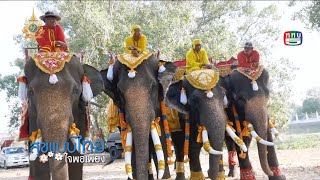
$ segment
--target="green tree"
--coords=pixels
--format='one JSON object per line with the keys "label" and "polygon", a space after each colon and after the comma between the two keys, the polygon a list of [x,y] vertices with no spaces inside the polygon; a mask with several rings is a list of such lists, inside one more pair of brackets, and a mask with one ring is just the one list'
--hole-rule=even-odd
{"label": "green tree", "polygon": [[[132,25],[137,24],[141,25],[148,39],[148,45],[154,49],[159,49],[171,60],[182,58],[190,47],[193,38],[201,38],[210,56],[217,60],[221,55],[227,58],[235,55],[241,48],[244,42],[248,40],[252,41],[261,54],[266,66],[270,71],[273,85],[271,93],[270,110],[271,114],[275,116],[282,126],[287,120],[289,115],[289,98],[291,91],[291,81],[293,77],[288,74],[295,70],[290,61],[284,59],[271,61],[266,61],[273,58],[270,55],[273,41],[277,39],[279,30],[278,28],[279,16],[275,5],[271,5],[259,10],[255,6],[254,2],[229,1],[118,1],[41,1],[36,5],[43,13],[48,10],[48,7],[57,9],[62,17],[61,24],[66,31],[68,44],[73,52],[85,51],[85,57],[84,62],[102,70],[108,66],[108,59],[107,52],[123,52],[125,37],[131,34],[130,29]],[[106,95],[100,95],[93,100],[104,107],[91,106],[92,116],[97,119],[104,131],[107,132],[105,106],[109,99]],[[33,42],[27,41],[20,35],[16,35],[16,42],[22,46],[34,46]],[[8,87],[17,86],[14,78],[12,78]],[[17,89],[6,89],[12,94],[17,93]],[[1,82],[5,82],[5,78],[1,77]],[[22,70],[23,60],[20,65]]]}
{"label": "green tree", "polygon": [[[308,28],[313,29],[320,30],[320,1],[311,1],[307,2],[305,1],[300,1],[300,3],[297,3],[297,0],[294,0],[289,3],[290,8],[291,7],[295,6],[298,4],[303,6],[302,9],[295,13],[294,12],[293,19],[295,20],[297,19],[303,22]],[[301,3],[303,2],[303,4]]]}

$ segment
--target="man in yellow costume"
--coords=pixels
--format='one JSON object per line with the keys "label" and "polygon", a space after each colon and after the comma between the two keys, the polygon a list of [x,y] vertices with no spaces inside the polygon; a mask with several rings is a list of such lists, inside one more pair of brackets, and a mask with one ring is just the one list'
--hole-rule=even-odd
{"label": "man in yellow costume", "polygon": [[212,66],[209,61],[208,58],[207,53],[205,49],[201,47],[201,40],[199,39],[194,39],[192,43],[192,48],[187,52],[186,57],[186,73],[190,73],[192,71],[202,69],[208,69],[212,68]]}
{"label": "man in yellow costume", "polygon": [[131,54],[136,57],[138,57],[142,52],[146,50],[147,43],[147,39],[146,36],[141,33],[141,27],[138,25],[133,25],[131,29],[132,35],[127,37],[125,41],[125,49],[126,53]]}

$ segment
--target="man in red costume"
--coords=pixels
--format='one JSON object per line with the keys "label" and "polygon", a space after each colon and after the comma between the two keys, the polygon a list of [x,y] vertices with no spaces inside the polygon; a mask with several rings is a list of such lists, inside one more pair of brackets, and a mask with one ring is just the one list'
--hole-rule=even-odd
{"label": "man in red costume", "polygon": [[36,39],[38,43],[40,52],[53,52],[68,51],[68,47],[66,41],[63,28],[59,25],[56,23],[62,18],[52,12],[48,11],[43,15],[39,18],[44,21],[46,25],[42,26],[43,30],[44,30],[42,34],[38,34],[41,36],[40,37]]}
{"label": "man in red costume", "polygon": [[258,67],[259,63],[259,56],[260,58],[258,51],[254,50],[253,51],[253,46],[251,42],[246,42],[244,48],[244,50],[238,53],[237,57],[238,61],[238,65],[239,67],[254,68]]}

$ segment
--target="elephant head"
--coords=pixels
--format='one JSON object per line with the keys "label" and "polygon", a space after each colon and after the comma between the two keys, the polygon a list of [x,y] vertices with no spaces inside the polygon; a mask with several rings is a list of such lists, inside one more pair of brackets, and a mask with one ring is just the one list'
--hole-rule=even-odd
{"label": "elephant head", "polygon": [[[41,130],[42,142],[59,143],[59,149],[62,150],[65,142],[68,142],[70,126],[75,123],[80,131],[80,135],[85,138],[85,114],[84,101],[80,98],[83,92],[82,83],[82,79],[85,75],[91,82],[91,88],[94,97],[103,90],[103,80],[99,71],[88,65],[83,65],[76,56],[72,56],[69,62],[65,62],[63,69],[59,72],[55,72],[55,77],[58,81],[53,84],[49,75],[39,68],[39,62],[33,59],[29,59],[26,63],[24,70],[27,83],[28,110],[31,129],[33,131],[32,127],[35,127]],[[49,158],[49,167],[52,179],[69,179],[70,175],[68,172],[68,165],[64,160],[59,161],[54,158]],[[82,174],[78,175],[82,179]]]}
{"label": "elephant head", "polygon": [[148,173],[149,149],[149,138],[151,121],[155,120],[157,117],[161,117],[160,103],[164,98],[164,90],[171,79],[175,70],[175,66],[171,63],[166,63],[161,67],[163,71],[160,72],[159,63],[161,63],[153,54],[137,66],[134,71],[136,72],[133,78],[129,66],[117,59],[112,66],[105,70],[100,71],[104,80],[105,88],[105,93],[112,98],[116,106],[123,110],[126,122],[131,128],[134,145],[135,157],[137,160],[135,164],[136,169],[135,173],[136,175],[135,179],[145,179],[148,177]]}
{"label": "elephant head", "polygon": [[256,76],[255,79],[249,79],[250,76],[243,74],[248,74],[238,70],[233,72],[228,76],[223,79],[223,86],[226,90],[228,95],[227,96],[230,103],[229,107],[230,106],[234,105],[239,115],[240,120],[244,121],[245,120],[249,122],[249,128],[253,137],[257,139],[258,145],[258,149],[261,167],[266,174],[270,176],[273,174],[268,164],[267,155],[267,145],[272,147],[273,143],[266,141],[267,137],[268,129],[268,118],[267,105],[269,98],[269,75],[267,69],[259,69],[261,70],[257,73],[261,76]]}
{"label": "elephant head", "polygon": [[[224,111],[223,98],[224,100],[224,94],[219,84],[219,74],[211,70],[199,70],[200,73],[194,72],[192,72],[183,79],[171,84],[166,95],[166,104],[170,107],[176,109],[182,113],[188,113],[190,116],[190,141],[196,137],[198,133],[197,125],[205,126],[207,134],[202,132],[202,136],[204,147],[210,154],[210,173],[209,175],[211,179],[216,179],[219,171],[219,161],[221,158],[223,144],[224,140],[226,121],[226,117]],[[209,79],[209,82],[204,82]],[[202,81],[204,84],[200,85]],[[192,74],[195,73],[195,76]]]}

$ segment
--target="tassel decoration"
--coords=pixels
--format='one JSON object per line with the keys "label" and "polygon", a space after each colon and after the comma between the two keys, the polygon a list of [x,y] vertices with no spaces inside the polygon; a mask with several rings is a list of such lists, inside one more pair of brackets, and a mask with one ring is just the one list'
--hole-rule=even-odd
{"label": "tassel decoration", "polygon": [[21,76],[17,78],[17,81],[19,84],[18,96],[21,101],[22,102],[26,101],[27,97],[27,86],[26,88],[27,81],[25,76]]}
{"label": "tassel decoration", "polygon": [[130,78],[134,78],[136,75],[136,71],[134,70],[129,70],[128,77]]}
{"label": "tassel decoration", "polygon": [[110,81],[114,80],[113,79],[113,64],[110,64],[108,68],[107,75],[107,79]]}
{"label": "tassel decoration", "polygon": [[49,78],[49,83],[54,85],[55,84],[58,82],[58,78],[57,78],[56,74],[51,74]]}
{"label": "tassel decoration", "polygon": [[186,105],[187,103],[187,98],[186,91],[183,87],[181,90],[180,101],[183,105]]}
{"label": "tassel decoration", "polygon": [[253,91],[258,91],[259,88],[257,82],[254,80],[251,82],[252,84]]}
{"label": "tassel decoration", "polygon": [[164,67],[165,62],[159,62],[159,68],[158,72],[161,73],[165,71],[166,70],[165,65]]}
{"label": "tassel decoration", "polygon": [[223,101],[224,105],[225,109],[228,105],[228,100],[225,94],[224,97]]}
{"label": "tassel decoration", "polygon": [[93,97],[93,93],[90,85],[91,83],[91,81],[84,75],[82,79],[82,91],[83,89],[82,93],[83,99],[87,102],[89,102]]}
{"label": "tassel decoration", "polygon": [[208,94],[206,94],[208,98],[212,98],[213,96],[213,92],[210,90],[206,92]]}

